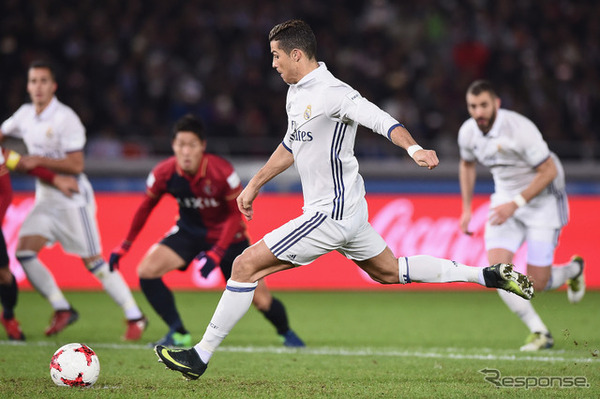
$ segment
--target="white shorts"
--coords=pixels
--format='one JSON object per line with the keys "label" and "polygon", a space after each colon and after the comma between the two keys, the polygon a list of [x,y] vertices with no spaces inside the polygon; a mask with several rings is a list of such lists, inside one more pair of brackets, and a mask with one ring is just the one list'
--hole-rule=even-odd
{"label": "white shorts", "polygon": [[351,260],[360,261],[372,258],[383,252],[387,245],[381,236],[368,222],[368,210],[366,200],[361,204],[355,214],[344,220],[334,220],[325,214],[319,212],[309,211],[265,235],[263,240],[274,255],[280,260],[288,262],[298,266],[308,264],[327,253],[336,250]]}
{"label": "white shorts", "polygon": [[[568,223],[569,216],[568,201],[565,191],[555,191],[549,192],[548,188],[543,193],[533,198],[527,205],[517,209],[513,216],[523,224],[530,228],[560,229]],[[513,196],[499,193],[495,193],[491,197],[490,209],[504,203],[512,201]]]}
{"label": "white shorts", "polygon": [[41,203],[35,205],[25,219],[19,231],[19,237],[38,235],[45,237],[49,241],[48,246],[58,241],[66,252],[84,258],[91,257],[102,253],[102,249],[95,215],[96,211],[95,203],[73,208],[55,208]]}
{"label": "white shorts", "polygon": [[[524,242],[527,242],[527,264],[535,266],[550,266],[553,262],[555,248],[558,244],[558,240],[561,230],[562,225],[555,223],[551,223],[552,215],[550,214],[547,220],[547,225],[543,226],[544,222],[539,219],[539,209],[527,209],[529,205],[517,210],[514,215],[501,225],[491,225],[488,220],[485,229],[485,240],[486,250],[498,248],[506,249],[514,253],[519,249]],[[495,206],[491,204],[490,209]],[[542,209],[549,208],[542,206]],[[524,211],[519,213],[520,209]],[[533,218],[534,214],[537,218]]]}

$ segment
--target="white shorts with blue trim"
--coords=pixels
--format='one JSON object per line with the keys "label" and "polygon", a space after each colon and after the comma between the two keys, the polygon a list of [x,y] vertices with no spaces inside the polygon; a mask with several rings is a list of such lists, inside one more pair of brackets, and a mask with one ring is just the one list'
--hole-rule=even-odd
{"label": "white shorts with blue trim", "polygon": [[73,208],[59,208],[51,207],[43,202],[35,205],[25,219],[19,231],[19,237],[38,235],[46,238],[49,246],[58,241],[65,252],[84,258],[102,254],[102,249],[96,219],[96,208],[95,203]]}
{"label": "white shorts with blue trim", "polygon": [[291,263],[297,266],[309,264],[321,256],[332,251],[336,250],[351,260],[360,261],[372,258],[383,252],[387,245],[381,236],[368,222],[368,210],[366,200],[363,200],[355,213],[351,216],[341,220],[334,220],[324,213],[312,211],[308,211],[299,217],[292,220],[264,236],[263,240],[274,255],[280,260]]}
{"label": "white shorts with blue trim", "polygon": [[[514,253],[527,241],[527,264],[535,266],[552,266],[555,251],[562,228],[568,221],[568,207],[566,196],[539,195],[525,206],[516,210],[512,217],[501,225],[492,225],[487,221],[485,231],[485,239],[486,249],[503,248]],[[490,206],[490,212],[493,207],[511,200],[508,196],[501,196],[494,193]]]}

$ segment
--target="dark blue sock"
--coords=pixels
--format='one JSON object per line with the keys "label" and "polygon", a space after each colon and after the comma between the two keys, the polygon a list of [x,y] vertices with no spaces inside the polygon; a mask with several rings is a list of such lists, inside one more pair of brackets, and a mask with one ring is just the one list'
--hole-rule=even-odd
{"label": "dark blue sock", "polygon": [[5,285],[0,285],[0,302],[3,308],[3,315],[5,319],[12,319],[14,316],[14,309],[17,303],[18,288],[14,274],[10,283]]}
{"label": "dark blue sock", "polygon": [[172,331],[176,331],[183,334],[187,334],[189,332],[183,327],[183,323],[176,308],[174,297],[170,289],[166,286],[161,278],[153,279],[146,279],[140,278],[140,286],[148,301],[156,312],[162,318]]}
{"label": "dark blue sock", "polygon": [[274,325],[279,335],[284,335],[289,329],[289,325],[287,316],[285,308],[283,304],[277,299],[273,296],[271,306],[269,310],[262,312],[265,317]]}

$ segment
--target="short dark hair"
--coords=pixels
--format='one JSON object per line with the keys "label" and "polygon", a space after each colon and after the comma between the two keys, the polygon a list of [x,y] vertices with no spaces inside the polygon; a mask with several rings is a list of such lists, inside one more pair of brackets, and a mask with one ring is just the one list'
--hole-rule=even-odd
{"label": "short dark hair", "polygon": [[187,114],[177,120],[174,126],[173,131],[172,138],[174,139],[179,132],[191,132],[195,134],[200,140],[205,141],[206,137],[204,124],[201,119],[198,118],[191,114]]}
{"label": "short dark hair", "polygon": [[49,70],[50,73],[52,78],[56,83],[57,79],[57,73],[56,68],[53,63],[47,60],[38,59],[33,61],[32,61],[29,66],[28,71],[31,69],[41,68]]}
{"label": "short dark hair", "polygon": [[494,97],[498,97],[498,96],[491,82],[487,80],[481,79],[475,81],[471,83],[467,90],[467,94],[471,94],[477,96],[484,92],[488,92]]}
{"label": "short dark hair", "polygon": [[269,42],[275,41],[279,41],[279,47],[289,55],[293,49],[300,49],[306,54],[309,59],[314,59],[316,56],[317,45],[314,33],[308,24],[301,20],[295,19],[293,20],[289,20],[279,24],[272,28],[269,34]]}

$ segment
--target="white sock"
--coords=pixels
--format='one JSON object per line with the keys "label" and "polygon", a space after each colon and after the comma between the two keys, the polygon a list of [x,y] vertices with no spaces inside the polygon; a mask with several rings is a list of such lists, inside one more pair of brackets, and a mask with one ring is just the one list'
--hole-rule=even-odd
{"label": "white sock", "polygon": [[93,273],[103,285],[104,289],[115,302],[123,309],[126,319],[131,320],[142,318],[142,313],[132,295],[131,291],[121,275],[117,270],[110,272],[109,266],[104,259],[98,259],[100,260],[87,265],[89,271]]}
{"label": "white sock", "polygon": [[39,259],[35,251],[27,250],[17,251],[16,256],[23,268],[29,281],[36,290],[49,301],[54,310],[66,310],[70,308],[70,304],[66,299],[57,284],[52,274],[49,270]]}
{"label": "white sock", "polygon": [[398,258],[399,268],[400,282],[404,284],[412,282],[436,283],[453,282],[471,282],[481,284],[480,275],[482,272],[482,268],[468,266],[450,260],[438,258],[427,255],[415,255],[417,256],[404,257]]}
{"label": "white sock", "polygon": [[569,279],[574,277],[579,271],[579,265],[574,262],[570,262],[564,265],[553,265],[551,271],[551,275],[547,285],[544,290],[553,290],[558,288],[562,286]]}
{"label": "white sock", "polygon": [[248,310],[252,302],[257,283],[241,283],[229,279],[225,290],[220,300],[211,320],[201,341],[194,347],[203,362],[207,364],[213,353],[237,323]]}
{"label": "white sock", "polygon": [[548,329],[535,310],[530,301],[520,297],[513,293],[498,289],[497,291],[501,298],[511,311],[519,317],[531,332],[538,332],[547,333]]}

